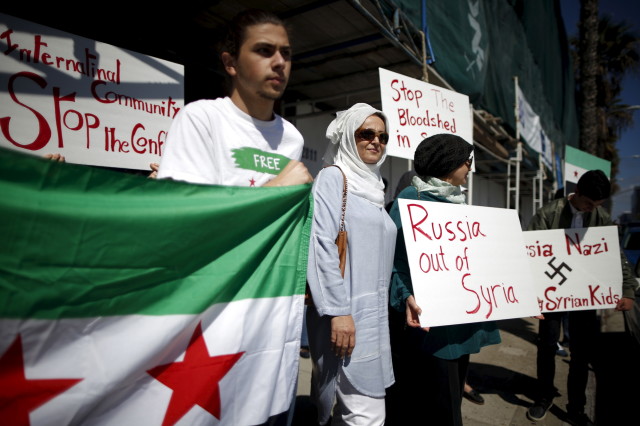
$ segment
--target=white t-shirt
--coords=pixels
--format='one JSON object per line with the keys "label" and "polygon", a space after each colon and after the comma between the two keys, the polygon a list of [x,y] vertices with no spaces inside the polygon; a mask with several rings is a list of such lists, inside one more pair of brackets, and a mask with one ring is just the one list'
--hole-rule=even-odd
{"label": "white t-shirt", "polygon": [[229,97],[212,100],[200,100],[189,103],[181,110],[172,123],[167,136],[158,174],[158,178],[168,178],[194,183],[233,186],[262,186],[278,174],[291,159],[300,160],[303,147],[303,137],[293,125],[278,115],[271,121],[263,121],[253,118],[234,105]]}

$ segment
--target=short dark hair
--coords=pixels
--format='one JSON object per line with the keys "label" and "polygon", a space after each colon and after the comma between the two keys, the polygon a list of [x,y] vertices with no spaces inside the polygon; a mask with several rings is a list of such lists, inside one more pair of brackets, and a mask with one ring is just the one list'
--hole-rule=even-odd
{"label": "short dark hair", "polygon": [[228,23],[226,36],[222,48],[222,52],[226,52],[237,58],[241,46],[246,38],[246,29],[250,26],[264,24],[270,24],[282,26],[288,34],[289,30],[282,19],[272,12],[258,9],[251,8],[243,11],[239,13]]}
{"label": "short dark hair", "polygon": [[577,182],[577,191],[580,195],[585,196],[594,201],[604,200],[610,197],[611,185],[609,180],[602,170],[591,170],[584,173]]}

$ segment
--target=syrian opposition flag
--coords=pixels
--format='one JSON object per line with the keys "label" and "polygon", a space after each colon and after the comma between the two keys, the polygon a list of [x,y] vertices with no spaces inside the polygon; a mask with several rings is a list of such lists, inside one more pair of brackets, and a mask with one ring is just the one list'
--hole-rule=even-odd
{"label": "syrian opposition flag", "polygon": [[568,183],[577,184],[578,180],[586,171],[599,169],[603,171],[606,176],[610,178],[611,164],[610,162],[588,153],[566,145],[565,150],[565,163],[564,167],[565,185]]}
{"label": "syrian opposition flag", "polygon": [[255,425],[288,408],[296,389],[311,209],[310,185],[275,188],[243,188],[194,185],[153,179],[78,165],[57,163],[10,151],[0,150],[0,400],[0,423],[10,425],[57,425],[80,424],[103,425]]}

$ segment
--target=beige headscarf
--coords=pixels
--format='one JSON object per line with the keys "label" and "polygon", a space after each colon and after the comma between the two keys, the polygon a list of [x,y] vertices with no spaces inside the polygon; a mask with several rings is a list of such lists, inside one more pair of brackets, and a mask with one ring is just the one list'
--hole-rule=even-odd
{"label": "beige headscarf", "polygon": [[363,198],[380,207],[384,206],[384,185],[380,173],[380,167],[386,158],[386,149],[377,164],[366,164],[360,157],[357,150],[354,133],[364,122],[370,116],[377,113],[384,117],[385,128],[389,127],[385,114],[365,103],[357,103],[347,110],[338,112],[336,117],[327,128],[326,137],[331,141],[323,158],[327,164],[335,164],[341,167],[348,178],[348,191]]}

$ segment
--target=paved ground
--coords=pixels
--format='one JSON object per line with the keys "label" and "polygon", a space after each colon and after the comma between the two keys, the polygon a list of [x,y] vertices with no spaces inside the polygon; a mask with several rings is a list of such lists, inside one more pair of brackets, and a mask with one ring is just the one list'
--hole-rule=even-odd
{"label": "paved ground", "polygon": [[[537,424],[528,420],[525,414],[532,401],[536,369],[535,364],[536,350],[534,344],[537,328],[537,320],[528,318],[499,321],[502,340],[501,344],[484,348],[481,353],[472,355],[469,377],[469,382],[485,397],[485,405],[479,406],[464,399],[462,408],[465,426],[519,426]],[[640,404],[640,396],[634,388],[640,380],[640,369],[635,362],[640,360],[640,349],[636,341],[624,332],[624,322],[622,313],[608,310],[602,312],[604,339],[601,349],[605,362],[597,380],[594,372],[590,376],[588,390],[588,403],[587,412],[602,426],[640,425],[635,404]],[[301,359],[294,426],[315,425],[313,407],[309,401],[311,362],[307,359]],[[554,401],[554,405],[543,421],[536,423],[541,426],[557,426],[566,425],[566,382],[569,358],[556,357],[556,386],[561,394]],[[431,424],[417,418],[412,424]],[[598,389],[596,401],[596,382]]]}

